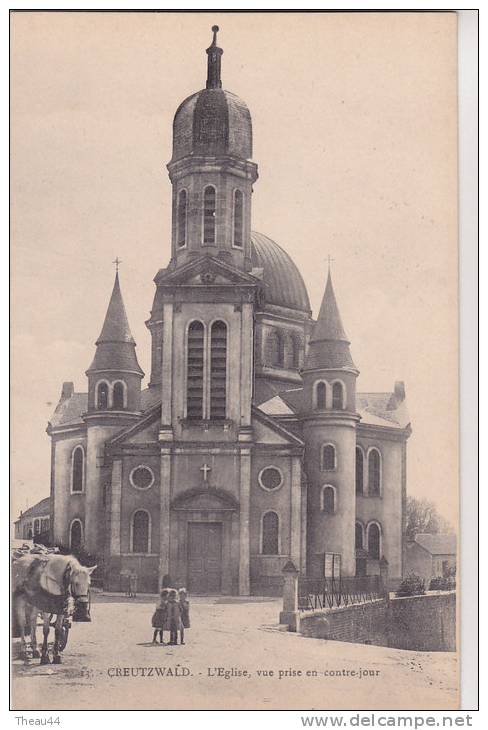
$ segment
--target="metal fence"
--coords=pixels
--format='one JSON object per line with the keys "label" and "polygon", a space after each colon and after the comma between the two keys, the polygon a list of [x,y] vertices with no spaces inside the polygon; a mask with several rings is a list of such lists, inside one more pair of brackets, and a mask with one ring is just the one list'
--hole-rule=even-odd
{"label": "metal fence", "polygon": [[309,578],[300,576],[298,580],[298,607],[301,611],[325,609],[363,603],[387,597],[387,592],[381,576],[324,578]]}

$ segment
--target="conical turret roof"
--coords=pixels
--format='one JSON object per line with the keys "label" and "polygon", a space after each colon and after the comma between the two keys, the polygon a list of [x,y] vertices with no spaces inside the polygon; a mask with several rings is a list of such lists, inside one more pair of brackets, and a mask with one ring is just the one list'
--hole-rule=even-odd
{"label": "conical turret roof", "polygon": [[329,269],[325,290],[318,317],[313,329],[305,362],[304,369],[339,369],[344,368],[356,370],[349,348],[350,343],[344,329],[338,307],[332,282],[331,274]]}
{"label": "conical turret roof", "polygon": [[110,300],[101,332],[96,342],[97,347],[94,359],[87,373],[92,371],[103,370],[119,370],[136,372],[142,375],[144,374],[138,363],[135,348],[135,342],[131,333],[120,287],[119,279],[117,271]]}
{"label": "conical turret roof", "polygon": [[135,342],[131,334],[127,316],[121,292],[118,273],[117,271],[110,300],[101,333],[96,342],[97,345],[109,342],[127,342],[135,345]]}

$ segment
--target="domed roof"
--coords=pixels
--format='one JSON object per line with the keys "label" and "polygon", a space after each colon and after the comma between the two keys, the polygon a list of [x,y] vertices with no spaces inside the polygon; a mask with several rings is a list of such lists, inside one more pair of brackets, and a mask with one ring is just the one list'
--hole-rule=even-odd
{"label": "domed roof", "polygon": [[222,89],[221,72],[221,58],[224,52],[217,44],[218,26],[214,25],[212,29],[213,39],[210,47],[206,49],[207,59],[207,77],[206,88],[201,90],[185,99],[180,105],[176,112],[173,123],[173,151],[172,162],[191,155],[213,156],[228,155],[247,160],[252,158],[252,126],[250,113],[245,103],[232,93]]}
{"label": "domed roof", "polygon": [[311,309],[308,294],[302,276],[290,256],[275,242],[269,238],[257,232],[251,232],[251,260],[253,268],[263,268],[263,278],[265,302],[309,313]]}
{"label": "domed roof", "polygon": [[173,151],[172,162],[191,155],[206,155],[210,156],[229,155],[245,159],[252,159],[252,124],[249,110],[245,102],[232,93],[220,88],[207,88],[201,90],[184,100],[176,111],[173,123]]}

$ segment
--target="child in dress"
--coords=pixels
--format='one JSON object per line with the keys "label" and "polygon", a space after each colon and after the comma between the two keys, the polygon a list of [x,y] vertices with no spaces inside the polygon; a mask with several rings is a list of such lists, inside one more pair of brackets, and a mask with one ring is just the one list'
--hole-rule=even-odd
{"label": "child in dress", "polygon": [[178,594],[176,589],[170,589],[169,592],[167,606],[167,626],[170,632],[170,638],[169,645],[176,645],[178,642],[178,632],[180,629],[181,625],[180,606],[178,600]]}
{"label": "child in dress", "polygon": [[160,594],[160,598],[152,618],[152,625],[154,629],[153,638],[153,643],[157,643],[157,635],[159,631],[160,643],[163,644],[163,632],[167,618],[168,589],[163,589]]}
{"label": "child in dress", "polygon": [[186,588],[181,588],[179,591],[180,619],[181,619],[180,636],[180,643],[184,645],[184,629],[190,627],[190,617],[189,613],[190,609],[190,605],[187,594]]}

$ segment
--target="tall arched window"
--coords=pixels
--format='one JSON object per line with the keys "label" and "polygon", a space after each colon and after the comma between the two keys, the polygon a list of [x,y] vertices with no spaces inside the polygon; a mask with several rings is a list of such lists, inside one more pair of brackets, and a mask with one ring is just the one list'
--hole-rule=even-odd
{"label": "tall arched window", "polygon": [[335,511],[335,490],[333,486],[327,485],[322,488],[321,499],[321,510],[327,514],[333,514]]}
{"label": "tall arched window", "polygon": [[290,364],[293,369],[298,369],[300,366],[300,358],[301,344],[300,339],[298,335],[292,335],[290,340],[291,352]]}
{"label": "tall arched window", "polygon": [[266,345],[266,363],[273,366],[281,367],[283,364],[283,352],[282,339],[277,329],[273,329],[267,334]]}
{"label": "tall arched window", "polygon": [[150,532],[150,520],[148,512],[144,510],[139,510],[134,513],[132,520],[132,552],[137,553],[146,553],[150,552],[150,542],[149,538]]}
{"label": "tall arched window", "polygon": [[355,548],[356,550],[361,549],[363,549],[364,545],[363,544],[363,527],[361,523],[356,521],[355,526]]}
{"label": "tall arched window", "polygon": [[243,242],[243,193],[239,190],[234,190],[234,245],[242,248]]}
{"label": "tall arched window", "polygon": [[117,410],[121,410],[125,408],[125,390],[124,383],[120,382],[116,382],[113,387],[112,407]]}
{"label": "tall arched window", "polygon": [[270,511],[263,515],[262,524],[262,554],[267,555],[279,555],[279,518],[276,512]]}
{"label": "tall arched window", "polygon": [[84,451],[82,446],[76,446],[72,453],[72,469],[71,492],[82,492],[84,488]]}
{"label": "tall arched window", "polygon": [[97,409],[100,409],[104,410],[108,408],[108,398],[109,388],[107,383],[102,382],[97,385],[96,403]]}
{"label": "tall arched window", "polygon": [[203,379],[204,357],[204,328],[202,323],[198,321],[193,321],[190,325],[188,331],[187,356],[187,418],[199,420],[203,419]]}
{"label": "tall arched window", "polygon": [[368,494],[374,496],[380,496],[381,474],[381,459],[379,451],[373,447],[368,454]]}
{"label": "tall arched window", "polygon": [[179,193],[177,207],[177,241],[178,247],[182,247],[186,245],[187,233],[187,191],[183,189]]}
{"label": "tall arched window", "polygon": [[364,462],[362,449],[356,446],[356,459],[355,474],[356,490],[356,494],[362,495],[364,491],[364,486],[363,482],[364,478]]}
{"label": "tall arched window", "polygon": [[336,466],[336,452],[335,447],[331,444],[327,444],[322,447],[322,470],[330,471],[331,470],[335,470]]}
{"label": "tall arched window", "polygon": [[343,409],[343,395],[344,391],[342,383],[338,382],[334,382],[332,390],[332,408],[335,410]]}
{"label": "tall arched window", "polygon": [[34,537],[40,534],[41,532],[41,520],[36,518],[34,521]]}
{"label": "tall arched window", "polygon": [[380,559],[380,551],[381,533],[379,525],[375,523],[371,523],[368,527],[368,551],[370,559]]}
{"label": "tall arched window", "polygon": [[225,419],[226,415],[226,385],[227,363],[227,327],[225,323],[221,321],[213,322],[211,330],[211,351],[210,374],[210,419]]}
{"label": "tall arched window", "polygon": [[214,186],[207,186],[204,191],[203,229],[203,244],[215,244],[216,218],[216,192]]}
{"label": "tall arched window", "polygon": [[70,549],[74,551],[78,550],[82,547],[83,539],[83,533],[82,524],[79,519],[74,519],[71,524],[70,531]]}
{"label": "tall arched window", "polygon": [[320,410],[325,410],[326,406],[326,384],[323,382],[319,382],[316,386],[316,408]]}

